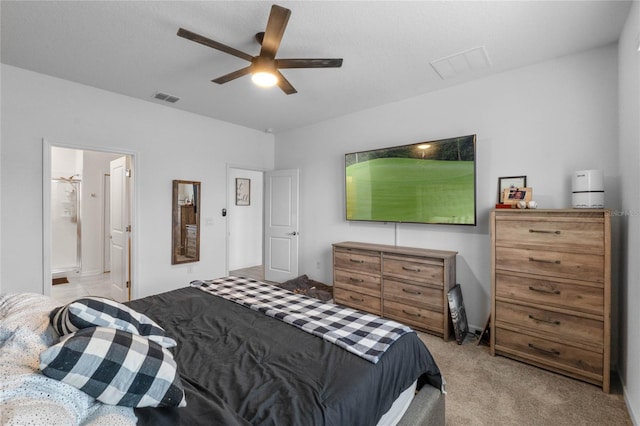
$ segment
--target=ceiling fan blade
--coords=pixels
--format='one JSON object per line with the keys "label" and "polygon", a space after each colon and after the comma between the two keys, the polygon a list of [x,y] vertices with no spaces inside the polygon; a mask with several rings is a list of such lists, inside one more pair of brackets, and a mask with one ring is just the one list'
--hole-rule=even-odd
{"label": "ceiling fan blade", "polygon": [[285,31],[291,12],[290,10],[276,5],[272,5],[263,40],[260,56],[274,59]]}
{"label": "ceiling fan blade", "polygon": [[300,68],[336,68],[341,67],[343,59],[277,59],[276,58],[275,63],[276,67],[281,69]]}
{"label": "ceiling fan blade", "polygon": [[177,35],[184,38],[195,42],[212,48],[229,54],[248,61],[252,61],[253,56],[226,45],[223,44],[210,39],[182,28],[179,28]]}
{"label": "ceiling fan blade", "polygon": [[219,84],[223,84],[243,76],[249,74],[251,69],[251,66],[247,66],[249,67],[246,67],[230,73],[217,78],[211,81]]}
{"label": "ceiling fan blade", "polygon": [[277,83],[281,90],[285,92],[288,95],[294,94],[298,92],[285,77],[278,71],[277,70],[278,79],[278,83]]}

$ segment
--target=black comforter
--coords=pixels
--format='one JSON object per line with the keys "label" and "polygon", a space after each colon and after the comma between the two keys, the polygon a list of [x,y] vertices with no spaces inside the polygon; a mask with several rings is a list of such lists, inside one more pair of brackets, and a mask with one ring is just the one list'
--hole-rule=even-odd
{"label": "black comforter", "polygon": [[332,344],[273,318],[194,288],[184,288],[128,302],[129,306],[157,321],[178,344],[173,351],[185,390],[187,408],[162,409],[150,408],[136,409],[139,424],[146,425],[323,425],[375,425],[397,397],[417,379],[420,387],[424,382],[440,388],[442,382],[439,371],[429,352],[414,332],[406,334],[390,347],[377,364],[373,364]]}

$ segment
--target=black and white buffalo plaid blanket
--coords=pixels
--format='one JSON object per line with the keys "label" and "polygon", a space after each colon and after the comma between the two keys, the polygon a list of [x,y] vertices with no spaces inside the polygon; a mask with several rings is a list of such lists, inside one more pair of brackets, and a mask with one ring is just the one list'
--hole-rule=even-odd
{"label": "black and white buffalo plaid blanket", "polygon": [[412,331],[409,327],[374,315],[327,303],[255,280],[231,276],[212,280],[190,282],[192,286],[290,324],[339,346],[373,363],[377,363],[386,350],[401,336]]}

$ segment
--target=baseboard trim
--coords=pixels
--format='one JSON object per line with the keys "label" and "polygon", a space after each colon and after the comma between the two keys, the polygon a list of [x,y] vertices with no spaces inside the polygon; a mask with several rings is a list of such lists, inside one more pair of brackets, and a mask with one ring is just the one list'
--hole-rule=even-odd
{"label": "baseboard trim", "polygon": [[619,372],[617,372],[618,378],[620,381],[625,404],[633,425],[638,426],[639,425],[628,396],[627,389],[625,383],[622,379]]}

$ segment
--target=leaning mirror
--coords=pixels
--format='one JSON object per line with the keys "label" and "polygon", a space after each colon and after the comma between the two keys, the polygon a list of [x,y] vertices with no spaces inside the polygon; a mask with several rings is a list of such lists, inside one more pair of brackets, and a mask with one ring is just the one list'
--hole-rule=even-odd
{"label": "leaning mirror", "polygon": [[173,180],[173,193],[172,212],[173,219],[172,230],[172,264],[179,264],[199,261],[200,241],[200,182],[194,181]]}

